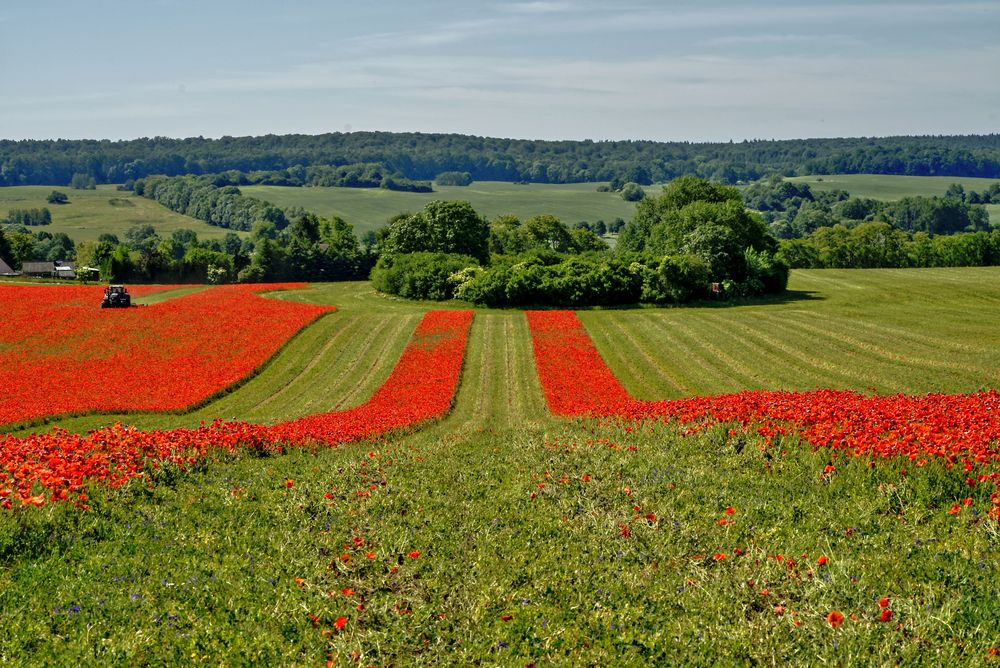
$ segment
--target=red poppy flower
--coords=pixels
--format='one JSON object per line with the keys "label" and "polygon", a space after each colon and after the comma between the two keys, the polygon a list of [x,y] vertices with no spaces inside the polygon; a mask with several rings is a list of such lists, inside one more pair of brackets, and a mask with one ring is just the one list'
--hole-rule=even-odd
{"label": "red poppy flower", "polygon": [[345,627],[348,622],[348,617],[340,616],[335,620],[334,625],[336,629],[341,630]]}
{"label": "red poppy flower", "polygon": [[826,617],[827,622],[829,623],[831,627],[835,629],[841,626],[843,622],[843,614],[836,610],[832,610]]}

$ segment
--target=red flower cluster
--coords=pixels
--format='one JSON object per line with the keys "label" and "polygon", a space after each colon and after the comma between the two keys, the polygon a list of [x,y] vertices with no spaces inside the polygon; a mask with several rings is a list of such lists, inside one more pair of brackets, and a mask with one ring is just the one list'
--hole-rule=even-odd
{"label": "red flower cluster", "polygon": [[631,397],[606,365],[574,312],[570,311],[527,311],[526,315],[531,333],[535,360],[542,386],[550,411],[556,415],[615,414],[619,408],[632,402]]}
{"label": "red flower cluster", "polygon": [[[651,419],[673,420],[692,425],[690,432],[721,422],[736,423],[746,428],[752,425],[769,442],[774,436],[793,433],[814,446],[841,449],[848,454],[881,457],[905,457],[921,466],[931,458],[942,459],[947,467],[959,466],[971,484],[990,480],[1000,484],[1000,393],[993,391],[964,395],[866,395],[853,391],[819,390],[810,392],[748,391],[735,394],[651,402],[632,399],[606,366],[575,314],[566,310],[528,313],[540,379],[550,410],[557,415],[613,416],[636,421]],[[1000,518],[1000,497],[995,495],[992,515]]]}
{"label": "red flower cluster", "polygon": [[[0,286],[0,305],[5,317],[0,333],[0,425],[29,421],[46,416],[93,412],[158,411],[179,410],[203,400],[240,380],[269,358],[296,332],[332,308],[266,299],[253,293],[296,287],[300,284],[221,286],[150,306],[127,309],[100,309],[100,287]],[[140,296],[163,288],[137,287],[132,292]]]}
{"label": "red flower cluster", "polygon": [[94,482],[115,487],[143,474],[145,469],[171,464],[183,468],[214,451],[235,452],[238,448],[278,453],[284,446],[320,444],[334,445],[367,438],[445,414],[450,408],[459,380],[472,315],[471,311],[439,311],[426,314],[389,378],[366,404],[346,411],[316,415],[272,426],[220,421],[197,429],[139,431],[135,428],[117,425],[79,436],[59,430],[23,438],[0,436],[0,507],[13,509],[15,499],[21,505],[44,505],[46,493],[51,501],[68,500],[84,505],[81,493],[86,484]]}

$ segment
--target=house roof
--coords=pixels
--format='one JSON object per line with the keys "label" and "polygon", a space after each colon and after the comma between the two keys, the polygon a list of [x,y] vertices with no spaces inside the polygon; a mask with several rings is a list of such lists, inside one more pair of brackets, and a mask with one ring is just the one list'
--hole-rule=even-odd
{"label": "house roof", "polygon": [[0,257],[0,275],[16,275],[17,273]]}
{"label": "house roof", "polygon": [[55,269],[55,264],[52,262],[22,262],[22,272],[26,274],[31,273],[52,273]]}

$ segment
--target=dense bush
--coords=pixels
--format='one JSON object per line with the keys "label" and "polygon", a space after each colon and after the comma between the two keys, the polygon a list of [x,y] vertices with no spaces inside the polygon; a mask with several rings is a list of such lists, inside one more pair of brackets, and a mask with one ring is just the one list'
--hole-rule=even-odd
{"label": "dense bush", "polygon": [[451,253],[415,252],[381,256],[371,273],[371,281],[376,290],[410,299],[445,301],[454,296],[456,284],[450,277],[472,266],[478,266],[478,261],[469,256]]}
{"label": "dense bush", "polygon": [[633,269],[622,259],[605,255],[565,257],[552,264],[545,264],[550,258],[537,254],[527,254],[508,262],[495,265],[465,278],[456,291],[456,297],[478,304],[490,306],[552,305],[569,306],[634,304],[638,302],[642,293],[642,275]]}

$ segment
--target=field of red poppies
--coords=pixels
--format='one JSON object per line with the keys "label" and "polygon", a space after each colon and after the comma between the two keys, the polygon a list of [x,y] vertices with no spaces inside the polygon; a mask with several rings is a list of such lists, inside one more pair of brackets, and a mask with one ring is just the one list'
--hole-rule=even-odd
{"label": "field of red poppies", "polygon": [[[0,305],[5,317],[0,333],[0,424],[10,426],[56,415],[93,412],[174,411],[199,403],[246,377],[270,357],[300,329],[333,308],[285,302],[260,297],[255,293],[303,287],[295,284],[223,286],[148,306],[100,310],[101,287],[37,286],[0,286]],[[139,288],[134,291],[138,297],[164,288]]]}
{"label": "field of red poppies", "polygon": [[391,375],[368,402],[348,410],[310,416],[272,426],[218,421],[194,430],[184,429],[143,431],[118,425],[78,436],[59,429],[22,438],[0,435],[0,507],[8,509],[26,506],[43,506],[48,501],[69,500],[86,507],[87,495],[82,491],[87,484],[98,483],[114,487],[166,465],[183,469],[216,452],[234,452],[241,449],[263,452],[279,452],[286,446],[330,445],[364,439],[443,415],[449,409],[457,387],[472,313],[468,311],[431,311],[423,318]]}

